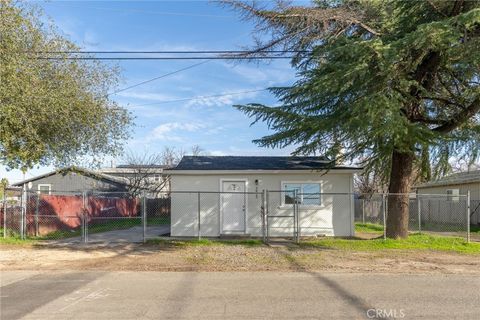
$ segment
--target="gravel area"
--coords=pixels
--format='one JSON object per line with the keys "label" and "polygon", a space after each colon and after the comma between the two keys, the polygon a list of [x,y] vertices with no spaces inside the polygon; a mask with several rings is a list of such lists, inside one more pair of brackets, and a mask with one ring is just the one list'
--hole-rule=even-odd
{"label": "gravel area", "polygon": [[0,270],[62,270],[147,271],[309,271],[370,272],[401,273],[447,273],[480,274],[480,256],[444,252],[424,251],[385,250],[372,252],[356,252],[352,251],[312,248],[307,249],[278,245],[274,247],[262,246],[225,245],[176,247],[163,244],[155,245],[124,244],[112,246],[48,246],[44,245],[26,246],[0,245]]}

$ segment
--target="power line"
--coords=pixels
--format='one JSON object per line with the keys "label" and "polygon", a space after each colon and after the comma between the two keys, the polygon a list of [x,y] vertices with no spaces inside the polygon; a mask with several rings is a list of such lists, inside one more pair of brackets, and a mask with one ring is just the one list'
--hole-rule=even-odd
{"label": "power line", "polygon": [[202,60],[206,59],[211,60],[252,60],[279,59],[291,59],[295,56],[265,56],[247,57],[241,56],[237,57],[231,56],[197,56],[192,57],[37,57],[32,59],[45,60]]}
{"label": "power line", "polygon": [[[168,51],[162,50],[142,51],[133,50],[121,51],[111,51],[107,50],[101,51],[87,51],[80,50],[76,51],[26,51],[30,53],[49,54],[69,54],[67,53],[76,54],[210,54],[214,53],[219,54],[250,54],[254,52],[247,50],[201,50],[179,51]],[[264,53],[309,53],[312,51],[304,50],[270,50],[266,51],[260,51],[256,52],[257,54]]]}
{"label": "power line", "polygon": [[107,96],[114,95],[119,93],[130,89],[156,80],[167,77],[174,74],[199,66],[206,63],[210,61],[211,60],[207,60],[179,69],[148,80],[143,81],[139,83],[132,85],[128,87],[117,90],[111,93],[107,94]]}
{"label": "power line", "polygon": [[154,105],[164,104],[178,102],[188,101],[192,100],[210,98],[228,96],[241,94],[265,91],[269,90],[268,88],[264,88],[262,89],[250,90],[237,92],[233,92],[220,94],[201,96],[196,96],[188,98],[176,99],[172,100],[168,100],[152,103],[131,106],[134,107],[141,107],[145,106]]}

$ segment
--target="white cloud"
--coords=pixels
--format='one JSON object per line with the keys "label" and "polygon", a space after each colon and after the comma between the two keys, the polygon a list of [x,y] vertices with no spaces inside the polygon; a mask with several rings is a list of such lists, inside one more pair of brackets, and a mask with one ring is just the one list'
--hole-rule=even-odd
{"label": "white cloud", "polygon": [[[230,106],[241,100],[246,99],[251,99],[257,96],[262,91],[252,92],[245,92],[255,90],[257,89],[242,89],[244,90],[238,89],[240,90],[231,90],[220,92],[222,93],[212,94],[213,95],[223,95],[216,97],[208,97],[208,95],[201,97],[196,98],[189,101],[186,104],[187,107],[194,106],[204,106],[211,107],[222,106],[226,106],[224,105]],[[227,94],[231,92],[244,92],[237,94]]]}
{"label": "white cloud", "polygon": [[172,122],[159,125],[152,130],[149,134],[147,138],[148,141],[156,140],[171,141],[182,142],[183,138],[178,134],[184,132],[197,132],[206,128],[207,127],[205,124],[197,122],[184,123],[176,122]]}
{"label": "white cloud", "polygon": [[212,156],[224,156],[228,154],[223,151],[219,150],[213,150],[215,151],[207,152],[207,153]]}
{"label": "white cloud", "polygon": [[267,65],[263,64],[258,66],[239,64],[233,65],[225,62],[221,63],[224,67],[228,69],[232,72],[240,76],[248,81],[252,83],[260,83],[264,84],[268,86],[282,83],[289,82],[295,78],[295,72],[289,64],[285,62],[278,61]]}
{"label": "white cloud", "polygon": [[167,94],[159,93],[139,92],[122,92],[117,94],[119,95],[119,96],[127,98],[146,100],[157,101],[162,101],[178,99],[178,97]]}

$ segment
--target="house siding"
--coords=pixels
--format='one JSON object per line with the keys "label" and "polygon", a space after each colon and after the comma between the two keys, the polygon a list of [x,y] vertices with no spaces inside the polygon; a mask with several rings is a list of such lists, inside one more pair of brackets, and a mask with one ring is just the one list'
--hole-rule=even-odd
{"label": "house siding", "polygon": [[115,183],[115,182],[102,179],[97,179],[74,172],[70,172],[66,173],[57,173],[53,175],[37,179],[32,181],[32,187],[28,189],[28,182],[26,185],[27,190],[37,192],[39,184],[51,184],[51,194],[53,195],[57,194],[76,193],[80,193],[84,191],[125,191],[126,187],[123,185]]}
{"label": "house siding", "polygon": [[[310,172],[308,173],[273,173],[243,174],[193,174],[171,175],[172,198],[171,229],[171,236],[196,236],[198,232],[198,209],[197,194],[174,193],[177,191],[221,191],[221,180],[246,180],[246,192],[262,192],[263,189],[280,191],[282,182],[295,181],[320,182],[322,187],[321,193],[353,193],[352,173],[333,173],[325,174]],[[300,207],[300,226],[302,235],[313,235],[322,234],[330,236],[353,236],[353,195],[322,195],[322,204],[319,208],[309,209]],[[201,200],[201,235],[215,237],[221,234],[220,194],[200,194]],[[262,236],[262,222],[260,212],[261,199],[254,195],[247,195],[247,202],[246,233],[256,236]],[[293,219],[276,219],[272,222],[270,230],[272,236],[293,235]],[[281,192],[270,192],[269,197],[269,211],[276,210],[275,214],[280,215],[289,211],[291,214],[291,209],[281,207]],[[262,180],[259,186],[255,186],[255,180]]]}
{"label": "house siding", "polygon": [[[472,224],[480,224],[480,207],[477,206],[480,204],[480,182],[475,182],[473,183],[456,184],[441,186],[435,186],[418,188],[417,190],[418,194],[425,194],[446,195],[448,189],[459,189],[459,193],[462,195],[466,195],[468,191],[470,191],[471,201],[471,213],[476,209],[475,213],[470,218]],[[442,211],[439,208],[438,211]]]}

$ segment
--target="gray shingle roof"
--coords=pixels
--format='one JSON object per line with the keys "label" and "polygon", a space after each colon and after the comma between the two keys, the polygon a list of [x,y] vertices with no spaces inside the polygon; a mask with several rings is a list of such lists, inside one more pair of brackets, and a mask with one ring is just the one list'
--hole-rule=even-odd
{"label": "gray shingle roof", "polygon": [[99,179],[103,179],[108,180],[115,183],[126,185],[129,183],[126,179],[105,174],[94,171],[84,168],[73,166],[62,168],[40,175],[12,184],[12,186],[21,186],[26,183],[50,176],[60,173],[73,172],[77,172],[81,174],[93,177]]}
{"label": "gray shingle roof", "polygon": [[455,173],[435,181],[430,182],[422,184],[415,186],[418,188],[425,188],[437,186],[455,185],[469,183],[473,183],[477,182],[480,183],[480,170],[476,170],[472,171]]}
{"label": "gray shingle roof", "polygon": [[184,156],[180,162],[173,170],[307,170],[330,169],[360,169],[362,168],[352,167],[332,166],[329,160],[323,157],[318,157],[308,156],[304,157],[282,156]]}

